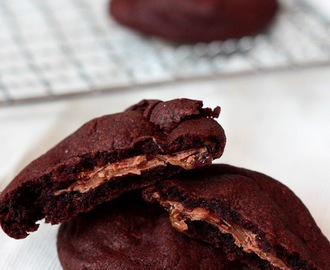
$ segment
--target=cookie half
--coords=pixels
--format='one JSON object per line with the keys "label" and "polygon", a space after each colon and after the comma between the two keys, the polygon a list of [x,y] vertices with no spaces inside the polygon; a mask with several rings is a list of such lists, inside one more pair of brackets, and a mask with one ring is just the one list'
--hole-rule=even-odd
{"label": "cookie half", "polygon": [[162,181],[144,191],[144,198],[150,202],[158,202],[169,212],[172,225],[177,230],[190,236],[207,242],[218,248],[222,249],[230,260],[237,260],[245,263],[254,269],[309,269],[329,269],[330,263],[330,242],[323,234],[315,222],[310,213],[298,197],[287,187],[281,183],[263,174],[257,172],[222,164],[216,164],[206,169],[181,174],[170,179]]}
{"label": "cookie half", "polygon": [[38,228],[36,221],[45,218],[46,222],[54,224],[65,221],[81,212],[89,211],[96,205],[112,199],[127,191],[143,187],[151,184],[158,180],[172,175],[183,169],[189,170],[210,165],[213,159],[220,157],[224,149],[226,139],[223,129],[214,118],[219,117],[220,107],[214,109],[204,108],[202,101],[183,99],[177,99],[165,102],[157,100],[145,100],[131,107],[125,112],[104,116],[90,121],[84,125],[45,154],[32,162],[16,176],[0,196],[0,222],[3,230],[10,236],[16,238],[23,238]]}
{"label": "cookie half", "polygon": [[243,269],[241,265],[228,261],[222,251],[198,240],[192,239],[176,231],[169,223],[167,213],[159,206],[146,204],[128,194],[99,206],[90,212],[81,214],[71,220],[60,225],[57,244],[59,258],[64,270],[101,269],[134,269],[138,270],[153,269],[157,270],[166,269],[198,269],[213,270],[230,269],[234,270]]}
{"label": "cookie half", "polygon": [[200,0],[196,1],[188,0],[125,0],[110,0],[110,12],[113,18],[120,23],[137,31],[147,35],[156,36],[165,39],[177,42],[208,42],[216,40],[236,39],[248,35],[254,35],[264,30],[273,20],[279,8],[278,0]]}

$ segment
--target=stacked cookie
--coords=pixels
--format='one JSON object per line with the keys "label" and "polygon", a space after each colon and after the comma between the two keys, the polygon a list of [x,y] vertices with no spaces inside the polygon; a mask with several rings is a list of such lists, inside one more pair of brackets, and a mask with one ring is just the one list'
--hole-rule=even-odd
{"label": "stacked cookie", "polygon": [[211,165],[212,161],[222,155],[226,140],[224,130],[215,119],[220,114],[220,108],[204,108],[201,101],[185,99],[176,99],[170,101],[144,100],[121,113],[104,116],[90,121],[46,153],[31,163],[17,175],[0,196],[0,220],[2,228],[9,236],[19,239],[38,229],[37,221],[43,219],[52,224],[62,223],[58,235],[58,254],[64,269],[245,269],[249,266],[253,269],[330,269],[330,243],[322,233],[305,206],[294,193],[281,183],[263,174],[223,164]]}

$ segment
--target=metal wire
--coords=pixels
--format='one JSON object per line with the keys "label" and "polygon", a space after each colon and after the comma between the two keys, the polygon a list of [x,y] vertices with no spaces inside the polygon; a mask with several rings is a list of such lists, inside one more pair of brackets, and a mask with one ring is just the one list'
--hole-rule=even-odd
{"label": "metal wire", "polygon": [[330,64],[330,22],[304,2],[297,0],[283,0],[281,12],[269,31],[256,37],[245,37],[239,40],[229,40],[222,42],[201,43],[193,45],[177,45],[140,35],[115,23],[107,13],[108,0],[43,0],[1,0],[0,8],[0,106],[86,95],[97,92],[108,92],[187,80],[202,79],[221,76],[226,77],[278,70],[326,65]]}

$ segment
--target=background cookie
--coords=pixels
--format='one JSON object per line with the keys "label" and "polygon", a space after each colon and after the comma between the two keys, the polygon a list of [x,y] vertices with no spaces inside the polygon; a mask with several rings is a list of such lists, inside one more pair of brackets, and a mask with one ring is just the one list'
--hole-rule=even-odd
{"label": "background cookie", "polygon": [[185,99],[178,99],[165,102],[157,100],[145,100],[133,106],[124,112],[105,116],[91,120],[42,156],[32,162],[16,176],[0,196],[0,222],[3,230],[13,238],[24,238],[31,232],[36,230],[39,226],[35,222],[45,217],[46,222],[54,224],[62,222],[82,212],[90,211],[94,206],[116,197],[122,193],[134,189],[146,186],[160,179],[174,174],[183,169],[190,169],[210,165],[213,159],[221,156],[224,149],[226,139],[223,129],[213,118],[218,117],[220,110],[219,106],[214,109],[204,108],[201,101]]}
{"label": "background cookie", "polygon": [[278,4],[276,0],[197,0],[184,0],[178,1],[174,0],[112,0],[110,3],[110,13],[118,22],[122,24],[145,34],[161,37],[169,40],[183,42],[207,42],[215,40],[223,40],[231,38],[238,38],[248,35],[253,35],[265,29],[273,19],[278,8]]}
{"label": "background cookie", "polygon": [[242,269],[240,265],[229,262],[221,251],[197,240],[192,239],[174,230],[168,221],[168,215],[164,210],[155,205],[148,205],[130,194],[99,206],[89,213],[81,214],[73,219],[61,225],[58,234],[58,253],[64,270],[95,269],[139,269],[143,270],[148,269],[202,269],[209,270],[234,269]]}
{"label": "background cookie", "polygon": [[169,211],[172,225],[179,231],[196,238],[201,239],[219,248],[223,249],[229,259],[242,261],[257,269],[329,269],[330,263],[330,243],[322,233],[307,209],[297,196],[283,184],[267,176],[260,173],[227,165],[216,164],[206,169],[192,172],[183,173],[171,180],[165,180],[146,190],[144,196],[149,201],[157,201]]}

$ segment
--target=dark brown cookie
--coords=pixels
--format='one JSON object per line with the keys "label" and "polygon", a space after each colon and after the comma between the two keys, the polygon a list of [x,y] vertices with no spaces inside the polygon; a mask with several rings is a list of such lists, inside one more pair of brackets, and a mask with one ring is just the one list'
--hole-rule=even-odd
{"label": "dark brown cookie", "polygon": [[57,244],[59,257],[64,270],[97,269],[118,269],[122,270],[127,269],[143,270],[148,269],[152,270],[163,269],[194,269],[213,270],[230,269],[235,270],[242,269],[239,265],[228,261],[222,251],[214,248],[207,244],[190,238],[174,230],[169,223],[167,212],[155,205],[148,205],[140,200],[130,198],[128,193],[123,196],[99,206],[90,212],[81,214],[71,220],[60,225]]}
{"label": "dark brown cookie", "polygon": [[178,99],[165,102],[153,100],[145,100],[121,113],[105,116],[92,120],[84,125],[45,154],[31,163],[17,175],[0,196],[0,222],[3,229],[9,236],[16,238],[24,238],[31,232],[36,230],[38,226],[35,222],[45,217],[46,222],[54,224],[62,222],[82,212],[90,211],[94,206],[116,197],[126,191],[146,186],[160,179],[174,174],[183,169],[191,169],[209,165],[213,159],[221,156],[225,145],[225,137],[223,129],[213,118],[218,116],[220,110],[219,106],[214,110],[203,108],[202,102],[188,99]]}
{"label": "dark brown cookie", "polygon": [[223,249],[229,259],[244,262],[255,269],[302,269],[306,270],[317,269],[327,270],[330,266],[330,243],[318,227],[308,210],[297,196],[283,184],[261,173],[231,166],[218,164],[202,170],[183,173],[168,180],[164,180],[145,190],[144,197],[147,201],[157,201],[169,211],[172,226],[191,237],[201,239],[219,248]]}
{"label": "dark brown cookie", "polygon": [[142,33],[159,37],[178,42],[207,42],[215,40],[224,40],[232,38],[238,38],[248,35],[254,35],[265,29],[273,19],[278,9],[278,4],[277,0],[185,0],[176,1],[178,0],[112,0],[110,3],[110,13],[118,22]]}

